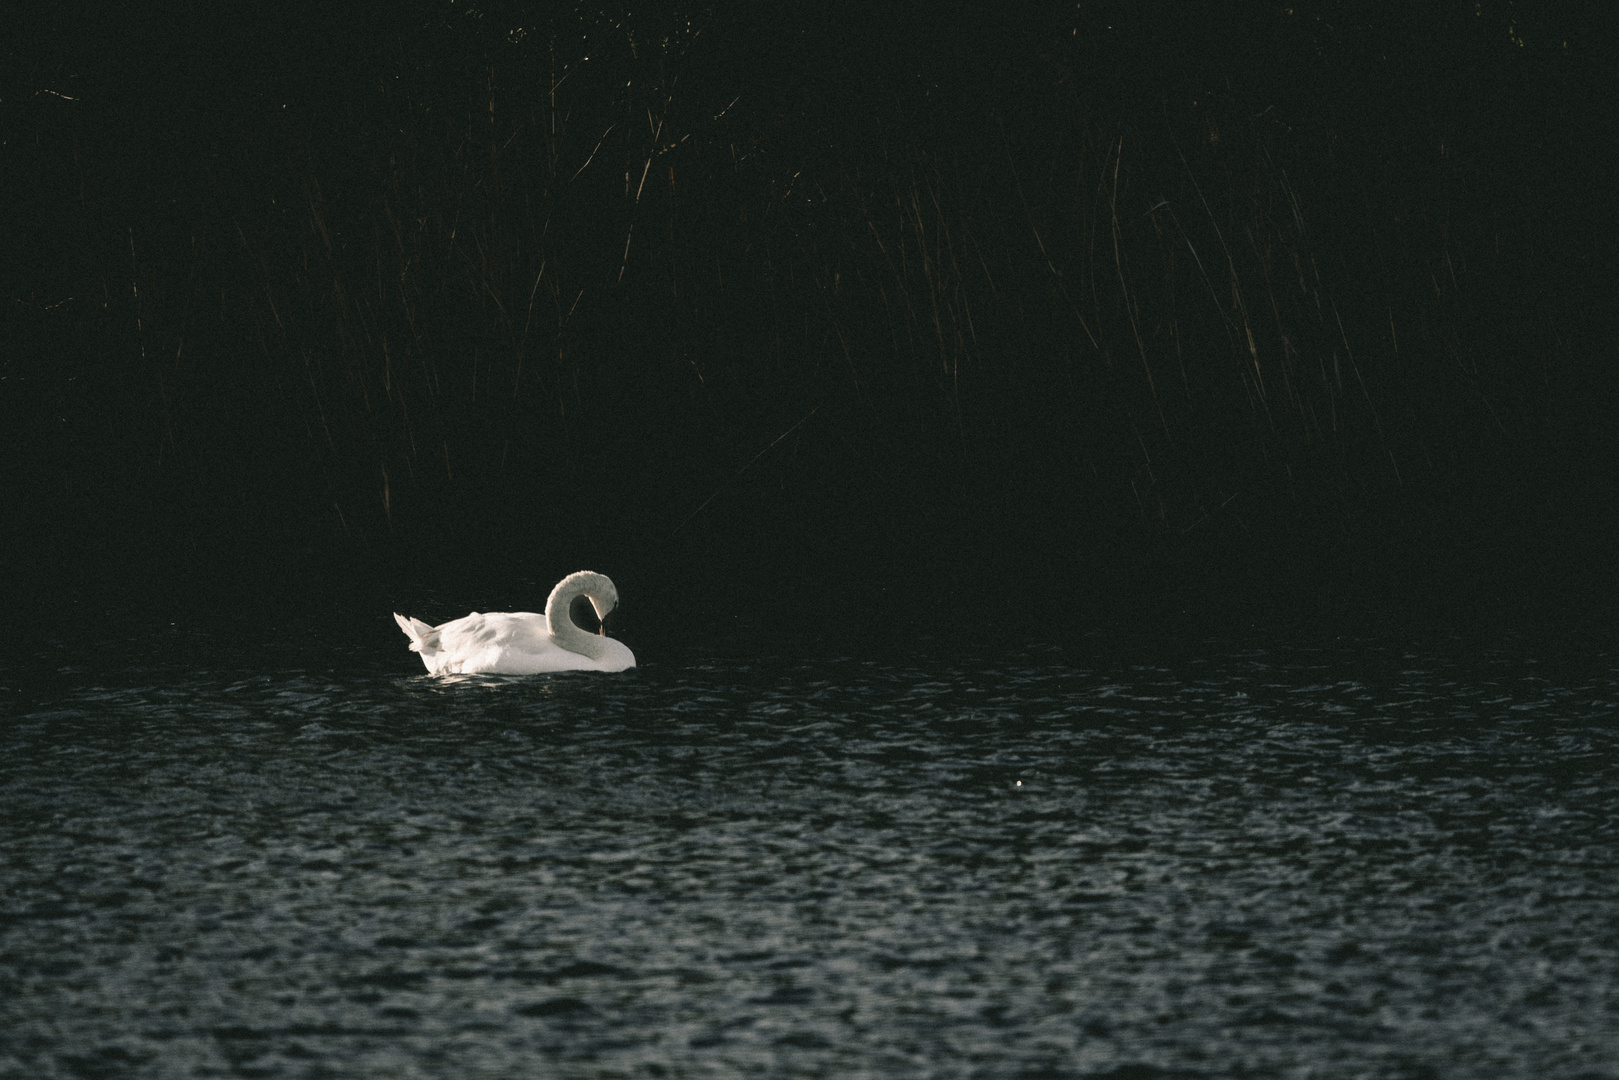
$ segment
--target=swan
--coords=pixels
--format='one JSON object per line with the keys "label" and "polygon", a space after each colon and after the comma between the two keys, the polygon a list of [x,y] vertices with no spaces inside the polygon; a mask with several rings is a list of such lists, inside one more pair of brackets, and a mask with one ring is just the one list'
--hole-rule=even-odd
{"label": "swan", "polygon": [[394,618],[411,641],[410,650],[418,652],[430,674],[480,673],[522,675],[572,670],[621,671],[635,666],[634,654],[626,645],[602,633],[590,634],[573,622],[569,614],[572,601],[581,596],[587,597],[601,620],[618,605],[615,584],[603,574],[580,570],[567,576],[551,591],[543,614],[528,612],[474,613],[433,627],[420,620],[394,614]]}

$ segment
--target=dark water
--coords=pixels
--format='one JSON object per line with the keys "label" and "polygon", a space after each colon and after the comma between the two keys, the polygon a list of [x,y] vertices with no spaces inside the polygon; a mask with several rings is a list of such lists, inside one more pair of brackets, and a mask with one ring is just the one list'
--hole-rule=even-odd
{"label": "dark water", "polygon": [[631,674],[430,681],[403,650],[237,651],[177,629],[157,638],[11,653],[0,676],[0,1077],[775,1077],[1619,1077],[1619,664],[1595,651],[1582,661],[1369,642],[1106,649],[1096,640],[973,652],[922,642],[874,660],[807,651],[656,658]]}

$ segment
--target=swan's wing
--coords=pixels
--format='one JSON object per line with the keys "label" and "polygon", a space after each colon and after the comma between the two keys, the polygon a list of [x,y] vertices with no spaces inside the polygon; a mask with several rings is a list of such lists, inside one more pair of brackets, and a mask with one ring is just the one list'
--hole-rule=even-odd
{"label": "swan's wing", "polygon": [[[536,655],[548,657],[560,651],[551,634],[548,620],[544,614],[527,612],[499,613],[495,626],[494,643],[501,653],[503,667],[512,662],[524,667],[532,667]],[[542,668],[551,661],[541,660]],[[517,660],[520,655],[529,659]]]}
{"label": "swan's wing", "polygon": [[405,617],[394,612],[394,617],[401,629],[412,640],[411,651],[432,652],[438,648],[439,642],[435,629],[421,620],[411,617]]}
{"label": "swan's wing", "polygon": [[417,619],[395,616],[401,627],[412,639],[411,649],[421,653],[431,673],[485,673],[528,674],[583,669],[615,671],[634,666],[633,653],[614,639],[602,639],[608,655],[593,659],[563,649],[552,636],[546,615],[530,612],[476,613],[433,627]]}
{"label": "swan's wing", "polygon": [[474,614],[441,625],[433,630],[442,661],[460,671],[499,671],[504,667],[503,658],[514,652],[526,652],[547,647],[549,643],[548,623],[543,615],[524,612]]}
{"label": "swan's wing", "polygon": [[487,643],[487,629],[484,615],[475,612],[466,616],[439,625],[436,629],[441,650],[452,654],[461,654]]}

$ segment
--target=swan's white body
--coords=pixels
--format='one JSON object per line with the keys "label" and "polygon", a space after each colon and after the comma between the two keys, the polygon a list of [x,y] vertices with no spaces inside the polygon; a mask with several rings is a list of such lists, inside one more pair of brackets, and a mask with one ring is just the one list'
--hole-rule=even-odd
{"label": "swan's white body", "polygon": [[582,570],[566,577],[551,591],[544,614],[528,612],[476,613],[433,627],[418,619],[393,615],[403,631],[411,638],[410,650],[418,652],[430,674],[481,673],[523,675],[573,670],[620,671],[636,666],[634,655],[626,645],[603,634],[591,634],[574,623],[569,615],[571,602],[579,596],[587,597],[601,620],[617,606],[617,591],[611,580],[604,575]]}

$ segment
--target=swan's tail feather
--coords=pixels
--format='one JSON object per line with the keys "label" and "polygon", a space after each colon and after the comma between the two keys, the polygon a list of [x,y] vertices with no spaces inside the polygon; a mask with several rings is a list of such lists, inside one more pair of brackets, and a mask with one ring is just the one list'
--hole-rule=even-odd
{"label": "swan's tail feather", "polygon": [[411,617],[405,617],[394,612],[394,618],[404,633],[411,638],[412,643],[409,647],[411,651],[424,652],[437,652],[439,645],[438,630],[421,620]]}

